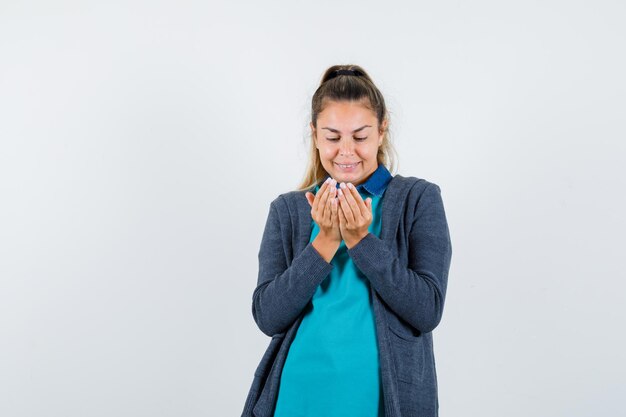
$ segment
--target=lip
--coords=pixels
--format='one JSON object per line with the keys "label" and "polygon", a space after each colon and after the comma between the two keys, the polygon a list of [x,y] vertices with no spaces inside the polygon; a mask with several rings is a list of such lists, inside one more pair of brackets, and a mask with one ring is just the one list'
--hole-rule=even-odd
{"label": "lip", "polygon": [[355,172],[358,166],[361,162],[362,161],[357,161],[359,162],[355,162],[348,164],[340,164],[342,165],[353,165],[352,167],[348,168],[342,168],[339,163],[334,162],[338,171],[339,169],[339,172],[348,173]]}

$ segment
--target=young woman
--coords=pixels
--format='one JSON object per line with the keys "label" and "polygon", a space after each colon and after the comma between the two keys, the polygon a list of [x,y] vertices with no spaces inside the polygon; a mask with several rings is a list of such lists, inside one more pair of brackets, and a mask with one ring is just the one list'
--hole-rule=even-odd
{"label": "young woman", "polygon": [[389,173],[394,164],[393,149],[388,136],[388,115],[383,96],[363,68],[353,65],[337,65],[327,69],[312,100],[310,160],[303,183],[297,190],[279,195],[271,204],[260,247],[258,283],[253,293],[252,314],[259,328],[272,339],[255,373],[242,416],[271,417],[402,417],[411,416],[430,417],[438,415],[438,396],[432,332],[442,318],[451,255],[451,242],[439,186],[424,179]]}

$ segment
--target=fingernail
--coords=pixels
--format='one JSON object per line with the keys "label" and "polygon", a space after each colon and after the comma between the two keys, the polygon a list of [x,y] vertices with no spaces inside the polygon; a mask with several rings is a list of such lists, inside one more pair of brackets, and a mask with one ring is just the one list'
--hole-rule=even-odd
{"label": "fingernail", "polygon": [[346,184],[342,182],[341,184],[340,182],[340,187],[342,188],[346,188]]}
{"label": "fingernail", "polygon": [[349,183],[347,184],[348,188],[352,189],[353,188],[353,184],[351,183]]}

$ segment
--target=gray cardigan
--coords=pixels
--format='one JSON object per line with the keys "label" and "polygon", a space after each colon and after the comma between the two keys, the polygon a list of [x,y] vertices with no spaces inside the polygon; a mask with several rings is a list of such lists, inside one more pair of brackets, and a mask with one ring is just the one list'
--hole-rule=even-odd
{"label": "gray cardigan", "polygon": [[[409,416],[438,417],[438,392],[432,336],[432,331],[440,322],[443,310],[452,251],[449,231],[439,186],[424,179],[395,175],[389,183],[382,200],[382,226],[380,238],[370,233],[347,251],[355,265],[369,280],[375,317],[386,417],[405,417]],[[252,297],[252,315],[260,330],[272,339],[258,366],[244,406],[242,417],[271,417],[274,413],[281,373],[287,354],[303,316],[303,311],[320,284],[328,275],[334,266],[323,259],[310,242],[312,211],[303,191],[284,192],[271,202],[258,256],[259,262],[258,282]]]}

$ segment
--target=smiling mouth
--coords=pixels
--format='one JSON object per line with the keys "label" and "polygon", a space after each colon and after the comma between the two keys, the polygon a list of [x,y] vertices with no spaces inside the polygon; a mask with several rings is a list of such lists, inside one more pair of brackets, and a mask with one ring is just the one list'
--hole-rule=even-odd
{"label": "smiling mouth", "polygon": [[341,164],[335,163],[339,168],[344,169],[349,169],[354,168],[361,162],[356,162],[358,163],[348,164]]}

